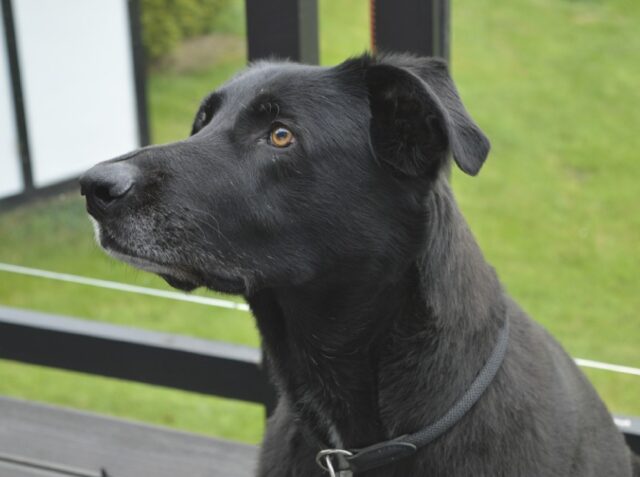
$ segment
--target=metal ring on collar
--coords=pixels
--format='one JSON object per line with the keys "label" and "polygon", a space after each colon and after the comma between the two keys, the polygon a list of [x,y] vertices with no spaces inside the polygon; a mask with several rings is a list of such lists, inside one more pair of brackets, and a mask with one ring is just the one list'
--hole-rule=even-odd
{"label": "metal ring on collar", "polygon": [[316,462],[320,468],[328,472],[331,477],[336,477],[336,473],[333,467],[333,463],[331,461],[332,456],[337,455],[347,456],[351,456],[354,454],[352,452],[342,449],[325,449],[318,452],[316,456]]}

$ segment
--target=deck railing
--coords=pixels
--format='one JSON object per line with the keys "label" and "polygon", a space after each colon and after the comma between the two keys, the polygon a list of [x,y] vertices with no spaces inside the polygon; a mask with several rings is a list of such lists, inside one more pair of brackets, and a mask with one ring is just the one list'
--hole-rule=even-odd
{"label": "deck railing", "polygon": [[[162,333],[0,306],[0,358],[163,386],[264,404],[268,413],[275,404],[275,395],[260,364],[260,351],[252,348]],[[246,0],[248,47],[248,60],[274,56],[310,63],[319,62],[317,0]],[[371,0],[372,49],[410,51],[418,54],[449,57],[449,0],[403,0],[399,1]],[[634,451],[640,455],[640,419],[620,417],[616,421]],[[129,0],[134,25],[139,25],[139,0]],[[139,30],[134,35],[135,58],[138,63],[142,61]],[[146,129],[146,109],[143,102],[138,106]],[[138,96],[144,101],[144,84],[138,83]],[[2,6],[7,12],[12,0],[2,0]],[[21,198],[14,197],[4,204],[16,204]],[[58,192],[61,186],[53,185],[48,190]],[[30,190],[29,196],[48,192]]]}

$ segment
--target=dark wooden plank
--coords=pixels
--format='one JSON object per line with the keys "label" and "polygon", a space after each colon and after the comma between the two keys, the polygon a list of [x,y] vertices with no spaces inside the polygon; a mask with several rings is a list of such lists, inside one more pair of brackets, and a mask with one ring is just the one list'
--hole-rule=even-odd
{"label": "dark wooden plank", "polygon": [[256,447],[186,433],[153,426],[45,405],[7,398],[0,398],[0,454],[35,461],[41,468],[9,464],[0,460],[0,476],[5,477],[33,477],[37,476],[60,477],[79,474],[43,470],[41,465],[49,463],[53,469],[73,468],[90,476],[99,476],[103,469],[108,477],[213,477],[217,476],[234,477],[251,476],[254,472],[257,453]]}
{"label": "dark wooden plank", "polygon": [[635,417],[618,415],[614,417],[614,419],[619,429],[623,432],[627,443],[634,453],[640,456],[640,417]]}
{"label": "dark wooden plank", "polygon": [[66,476],[37,469],[21,466],[11,464],[0,461],[0,476],[5,477],[69,477]]}
{"label": "dark wooden plank", "polygon": [[260,351],[254,348],[163,333],[41,313],[0,306],[0,358],[107,376],[265,404],[270,410],[275,402],[274,392],[260,366]]}
{"label": "dark wooden plank", "polygon": [[66,466],[61,466],[49,461],[41,461],[21,456],[0,453],[0,476],[8,476],[13,477],[26,475],[27,476],[64,477],[105,477],[105,471],[101,470],[97,471],[86,469],[73,468]]}

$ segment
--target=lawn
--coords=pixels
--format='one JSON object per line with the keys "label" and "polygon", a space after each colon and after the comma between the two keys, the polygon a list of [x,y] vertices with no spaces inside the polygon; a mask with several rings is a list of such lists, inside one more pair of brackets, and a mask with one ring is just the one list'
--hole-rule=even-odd
{"label": "lawn", "polygon": [[[489,261],[495,266],[509,292],[575,356],[640,367],[640,297],[638,267],[640,260],[640,187],[640,138],[636,131],[640,124],[639,51],[640,2],[633,0],[454,0],[452,7],[453,74],[469,110],[492,140],[493,148],[487,164],[476,179],[454,172],[453,181],[460,204]],[[56,403],[249,442],[257,442],[262,432],[262,409],[258,406],[160,388],[0,361],[0,394]],[[0,273],[0,304],[257,346],[259,340],[250,315],[240,312]],[[80,198],[73,195],[0,214],[0,261],[159,288],[168,288],[160,279],[107,259],[97,247]],[[165,142],[186,137],[196,106],[202,96],[242,67],[246,59],[236,53],[217,56],[215,65],[190,70],[154,72],[148,83],[153,142]],[[365,50],[368,40],[367,3],[360,0],[320,0],[321,61],[329,65]],[[590,370],[588,375],[615,412],[640,415],[640,379]],[[241,33],[241,8],[236,8],[225,21],[231,33]]]}

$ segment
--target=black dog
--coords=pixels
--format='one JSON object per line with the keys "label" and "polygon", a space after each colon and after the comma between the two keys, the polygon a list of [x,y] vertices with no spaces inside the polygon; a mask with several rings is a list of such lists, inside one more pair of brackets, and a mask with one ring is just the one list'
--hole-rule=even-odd
{"label": "black dog", "polygon": [[[331,68],[267,62],[257,63],[205,99],[196,116],[191,137],[181,142],[142,149],[94,167],[80,179],[89,212],[96,220],[100,243],[112,256],[164,277],[173,286],[187,291],[200,286],[245,296],[255,315],[272,376],[280,392],[279,404],[267,427],[258,476],[326,476],[316,462],[317,452],[329,448],[354,450],[425,429],[455,407],[500,344],[509,323],[506,357],[484,393],[458,423],[449,423],[438,438],[423,447],[390,443],[373,449],[369,466],[351,466],[357,476],[632,476],[632,458],[603,403],[569,356],[505,294],[492,268],[485,261],[454,201],[448,181],[450,155],[465,173],[477,175],[490,149],[488,140],[466,112],[442,61],[404,56],[360,57]],[[347,467],[347,452],[319,458],[322,466]]]}

